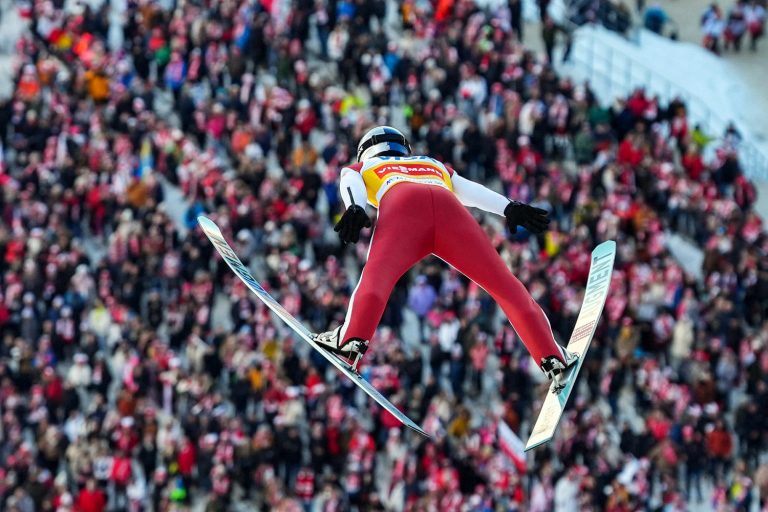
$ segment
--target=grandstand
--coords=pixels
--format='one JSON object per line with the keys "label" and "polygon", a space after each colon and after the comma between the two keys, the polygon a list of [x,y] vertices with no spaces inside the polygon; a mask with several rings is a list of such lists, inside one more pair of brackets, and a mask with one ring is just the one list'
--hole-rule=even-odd
{"label": "grandstand", "polygon": [[[461,0],[132,1],[110,3],[0,0],[0,414],[0,509],[9,511],[484,510],[765,510],[768,485],[765,451],[768,410],[768,238],[759,213],[767,175],[761,129],[740,102],[714,102],[719,86],[697,89],[673,73],[680,43],[627,28],[628,41],[590,25],[541,24],[534,4]],[[502,257],[545,310],[558,340],[565,341],[578,315],[590,250],[603,240],[616,240],[619,248],[610,296],[576,391],[554,441],[527,454],[523,464],[500,447],[499,425],[525,440],[548,383],[486,292],[434,257],[424,260],[398,282],[362,368],[373,384],[434,437],[427,441],[401,426],[296,339],[230,274],[193,221],[202,212],[214,219],[257,278],[294,314],[317,332],[340,323],[365,260],[371,231],[358,244],[342,246],[332,229],[342,209],[337,170],[354,158],[357,140],[374,124],[391,124],[407,133],[415,151],[448,162],[460,173],[515,199],[549,210],[553,222],[544,234],[508,233],[499,217],[473,211]],[[651,63],[639,61],[644,43],[657,50]],[[730,57],[697,56],[714,67]],[[678,18],[683,41],[692,23]]]}

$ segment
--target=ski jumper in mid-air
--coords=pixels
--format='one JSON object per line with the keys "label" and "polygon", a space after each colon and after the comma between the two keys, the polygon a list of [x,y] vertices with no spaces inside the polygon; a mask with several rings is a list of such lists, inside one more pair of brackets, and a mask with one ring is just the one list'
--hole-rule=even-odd
{"label": "ski jumper in mid-air", "polygon": [[346,211],[335,227],[343,243],[357,243],[362,228],[372,226],[364,207],[367,202],[378,209],[378,218],[360,280],[352,295],[344,323],[336,329],[316,335],[315,340],[321,347],[354,361],[354,368],[365,352],[382,316],[394,285],[403,274],[424,257],[433,254],[454,267],[489,293],[501,307],[529,352],[555,387],[559,387],[565,370],[577,361],[577,356],[568,352],[555,341],[548,319],[521,282],[510,272],[484,232],[465,206],[476,207],[504,217],[512,234],[521,226],[533,233],[543,232],[549,223],[548,212],[507,198],[479,184],[462,177],[441,162],[425,156],[412,156],[410,144],[401,132],[391,127],[379,126],[367,132],[358,144],[357,163],[341,168],[340,189]]}

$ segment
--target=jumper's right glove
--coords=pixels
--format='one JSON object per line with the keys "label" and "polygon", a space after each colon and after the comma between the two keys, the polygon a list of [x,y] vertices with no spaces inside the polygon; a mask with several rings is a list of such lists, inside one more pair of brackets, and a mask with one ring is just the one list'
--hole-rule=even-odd
{"label": "jumper's right glove", "polygon": [[361,229],[364,227],[371,227],[371,222],[364,208],[353,203],[345,212],[334,228],[343,243],[354,243],[358,242]]}
{"label": "jumper's right glove", "polygon": [[548,212],[543,209],[534,207],[527,204],[516,201],[511,201],[506,207],[504,211],[507,226],[511,234],[517,233],[517,226],[522,226],[531,233],[538,234],[546,230],[550,221]]}

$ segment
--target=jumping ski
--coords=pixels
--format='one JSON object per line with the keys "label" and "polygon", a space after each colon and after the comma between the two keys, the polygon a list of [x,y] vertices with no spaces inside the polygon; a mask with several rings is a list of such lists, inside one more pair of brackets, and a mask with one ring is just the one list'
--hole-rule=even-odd
{"label": "jumping ski", "polygon": [[545,443],[552,439],[568,400],[574,388],[579,372],[589,348],[608,294],[616,250],[616,242],[607,240],[593,249],[587,285],[581,309],[573,332],[566,348],[570,352],[578,355],[578,362],[568,369],[565,378],[565,385],[560,391],[549,390],[532,431],[525,447],[526,451]]}
{"label": "jumping ski", "polygon": [[303,340],[307,343],[379,404],[400,421],[403,425],[428,438],[431,437],[414,422],[398,409],[346,362],[335,355],[319,347],[313,339],[313,334],[299,321],[293,316],[262,287],[239,258],[223,236],[218,226],[205,216],[198,216],[198,222],[205,234],[228,265],[242,282],[275,314]]}

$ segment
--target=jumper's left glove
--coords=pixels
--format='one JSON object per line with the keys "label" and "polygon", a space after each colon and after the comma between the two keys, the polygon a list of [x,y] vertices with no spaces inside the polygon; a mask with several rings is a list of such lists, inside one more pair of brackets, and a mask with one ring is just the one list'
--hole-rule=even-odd
{"label": "jumper's left glove", "polygon": [[371,227],[371,222],[364,208],[353,203],[345,212],[334,228],[343,243],[354,243],[358,242],[361,229],[364,227]]}
{"label": "jumper's left glove", "polygon": [[507,226],[511,234],[517,233],[517,226],[522,226],[531,233],[538,234],[546,230],[550,221],[548,212],[543,209],[534,207],[527,204],[515,201],[511,201],[506,207],[504,211]]}

